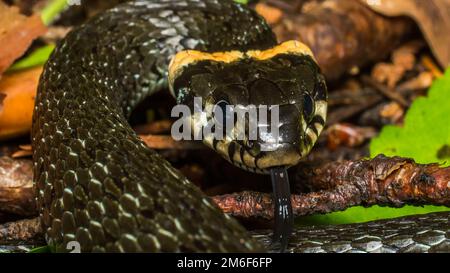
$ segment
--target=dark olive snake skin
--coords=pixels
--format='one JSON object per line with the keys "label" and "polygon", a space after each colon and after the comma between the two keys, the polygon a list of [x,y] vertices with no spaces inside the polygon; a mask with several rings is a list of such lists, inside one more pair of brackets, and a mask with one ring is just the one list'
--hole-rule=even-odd
{"label": "dark olive snake skin", "polygon": [[[382,220],[359,224],[341,225],[314,226],[296,227],[291,238],[290,243],[286,251],[291,252],[314,253],[421,253],[425,252],[434,253],[446,253],[450,252],[450,230],[449,226],[450,218],[450,213],[446,212],[439,212],[422,215],[411,216],[394,219]],[[254,233],[254,237],[260,241],[266,246],[270,246],[270,237],[271,231],[260,231]]]}
{"label": "dark olive snake skin", "polygon": [[[32,134],[34,169],[42,225],[46,228],[47,242],[63,252],[70,241],[80,242],[82,252],[138,252],[245,252],[264,251],[263,247],[232,218],[223,214],[205,195],[155,152],[147,148],[128,124],[127,118],[134,106],[147,96],[167,86],[167,65],[173,54],[184,49],[197,49],[207,51],[221,51],[238,48],[243,50],[268,48],[276,44],[274,35],[264,21],[252,11],[231,1],[219,0],[142,0],[124,4],[103,13],[69,34],[53,53],[42,74],[36,101]],[[394,251],[401,251],[390,238],[380,233],[384,227],[409,233],[402,238],[413,241],[417,250],[426,251],[437,248],[449,250],[448,213],[439,216],[415,217],[416,221],[404,220],[361,225],[349,229],[345,227],[317,228],[306,231],[296,230],[291,245],[295,251],[370,251],[379,246]],[[367,232],[374,227],[377,243],[364,245]],[[267,242],[269,234],[262,233],[255,238]],[[428,239],[427,243],[418,239],[422,233]],[[339,247],[335,240],[345,240]]]}

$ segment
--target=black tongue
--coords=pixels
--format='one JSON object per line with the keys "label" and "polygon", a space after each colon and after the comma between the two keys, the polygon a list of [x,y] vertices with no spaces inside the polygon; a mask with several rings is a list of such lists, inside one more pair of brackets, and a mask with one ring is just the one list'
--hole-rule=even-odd
{"label": "black tongue", "polygon": [[273,197],[275,201],[274,218],[274,231],[272,240],[271,251],[282,252],[286,250],[292,230],[293,224],[293,216],[289,180],[287,170],[285,167],[271,168],[271,176],[273,191]]}

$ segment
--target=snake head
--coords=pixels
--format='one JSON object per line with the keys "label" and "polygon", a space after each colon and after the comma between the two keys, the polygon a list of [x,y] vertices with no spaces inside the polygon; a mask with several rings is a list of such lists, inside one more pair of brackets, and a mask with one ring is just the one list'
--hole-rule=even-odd
{"label": "snake head", "polygon": [[172,60],[169,69],[169,80],[171,91],[180,105],[188,105],[191,112],[188,118],[191,133],[201,129],[203,142],[235,165],[247,170],[260,173],[266,173],[273,167],[296,165],[312,148],[325,124],[327,105],[327,91],[324,78],[309,48],[297,41],[289,41],[264,51],[256,50],[244,52],[236,51],[209,53],[191,50],[178,53]]}

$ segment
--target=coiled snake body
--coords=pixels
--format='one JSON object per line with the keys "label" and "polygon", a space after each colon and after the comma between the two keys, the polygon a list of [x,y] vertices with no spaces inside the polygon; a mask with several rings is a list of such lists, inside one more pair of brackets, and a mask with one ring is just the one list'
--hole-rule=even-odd
{"label": "coiled snake body", "polygon": [[[212,54],[193,51],[172,61],[170,78],[172,90],[179,103],[185,103],[194,95],[202,96],[209,105],[220,103],[238,104],[247,98],[246,104],[280,104],[280,123],[287,126],[281,130],[281,142],[273,152],[262,152],[259,146],[263,140],[237,142],[206,140],[206,144],[212,147],[228,160],[241,167],[255,171],[262,171],[280,165],[293,165],[311,148],[324,125],[326,106],[326,91],[323,79],[309,51],[301,45],[288,43],[278,47],[273,33],[263,20],[252,11],[229,0],[140,0],[123,4],[100,15],[68,34],[51,56],[41,77],[34,114],[32,135],[34,170],[41,219],[48,243],[63,252],[70,241],[78,241],[83,251],[131,252],[136,251],[193,252],[230,252],[263,251],[263,247],[233,219],[225,215],[203,194],[155,152],[147,148],[128,124],[127,117],[136,105],[146,97],[168,86],[168,65],[174,54],[186,49],[201,50]],[[334,240],[315,238],[314,242],[324,248]],[[299,245],[297,251],[309,250],[310,245]],[[367,226],[363,226],[353,235],[356,239]],[[342,229],[327,230],[327,234],[340,233]],[[448,237],[448,230],[436,230]],[[230,90],[228,82],[233,82],[234,88]],[[388,239],[381,236],[381,244]],[[344,250],[357,248],[351,245]],[[279,99],[268,99],[270,95]],[[294,234],[293,244],[298,237]]]}

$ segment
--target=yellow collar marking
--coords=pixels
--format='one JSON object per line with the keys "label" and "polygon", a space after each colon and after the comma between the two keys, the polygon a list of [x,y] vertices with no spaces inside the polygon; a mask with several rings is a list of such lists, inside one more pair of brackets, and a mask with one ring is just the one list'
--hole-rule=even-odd
{"label": "yellow collar marking", "polygon": [[263,51],[257,50],[246,51],[246,56],[258,60],[266,60],[280,54],[285,54],[287,53],[301,55],[307,55],[314,58],[312,51],[304,44],[298,41],[293,40],[287,41],[279,45],[269,49]]}
{"label": "yellow collar marking", "polygon": [[306,55],[314,58],[312,51],[304,44],[298,41],[290,40],[292,41],[287,41],[267,50],[251,50],[244,53],[239,51],[232,51],[211,53],[207,53],[195,50],[189,50],[181,51],[174,56],[169,65],[169,73],[168,77],[171,90],[173,87],[174,79],[182,70],[182,69],[190,64],[208,60],[217,62],[230,63],[240,59],[251,58],[258,60],[266,60],[280,54],[285,54],[287,53],[301,55]]}

